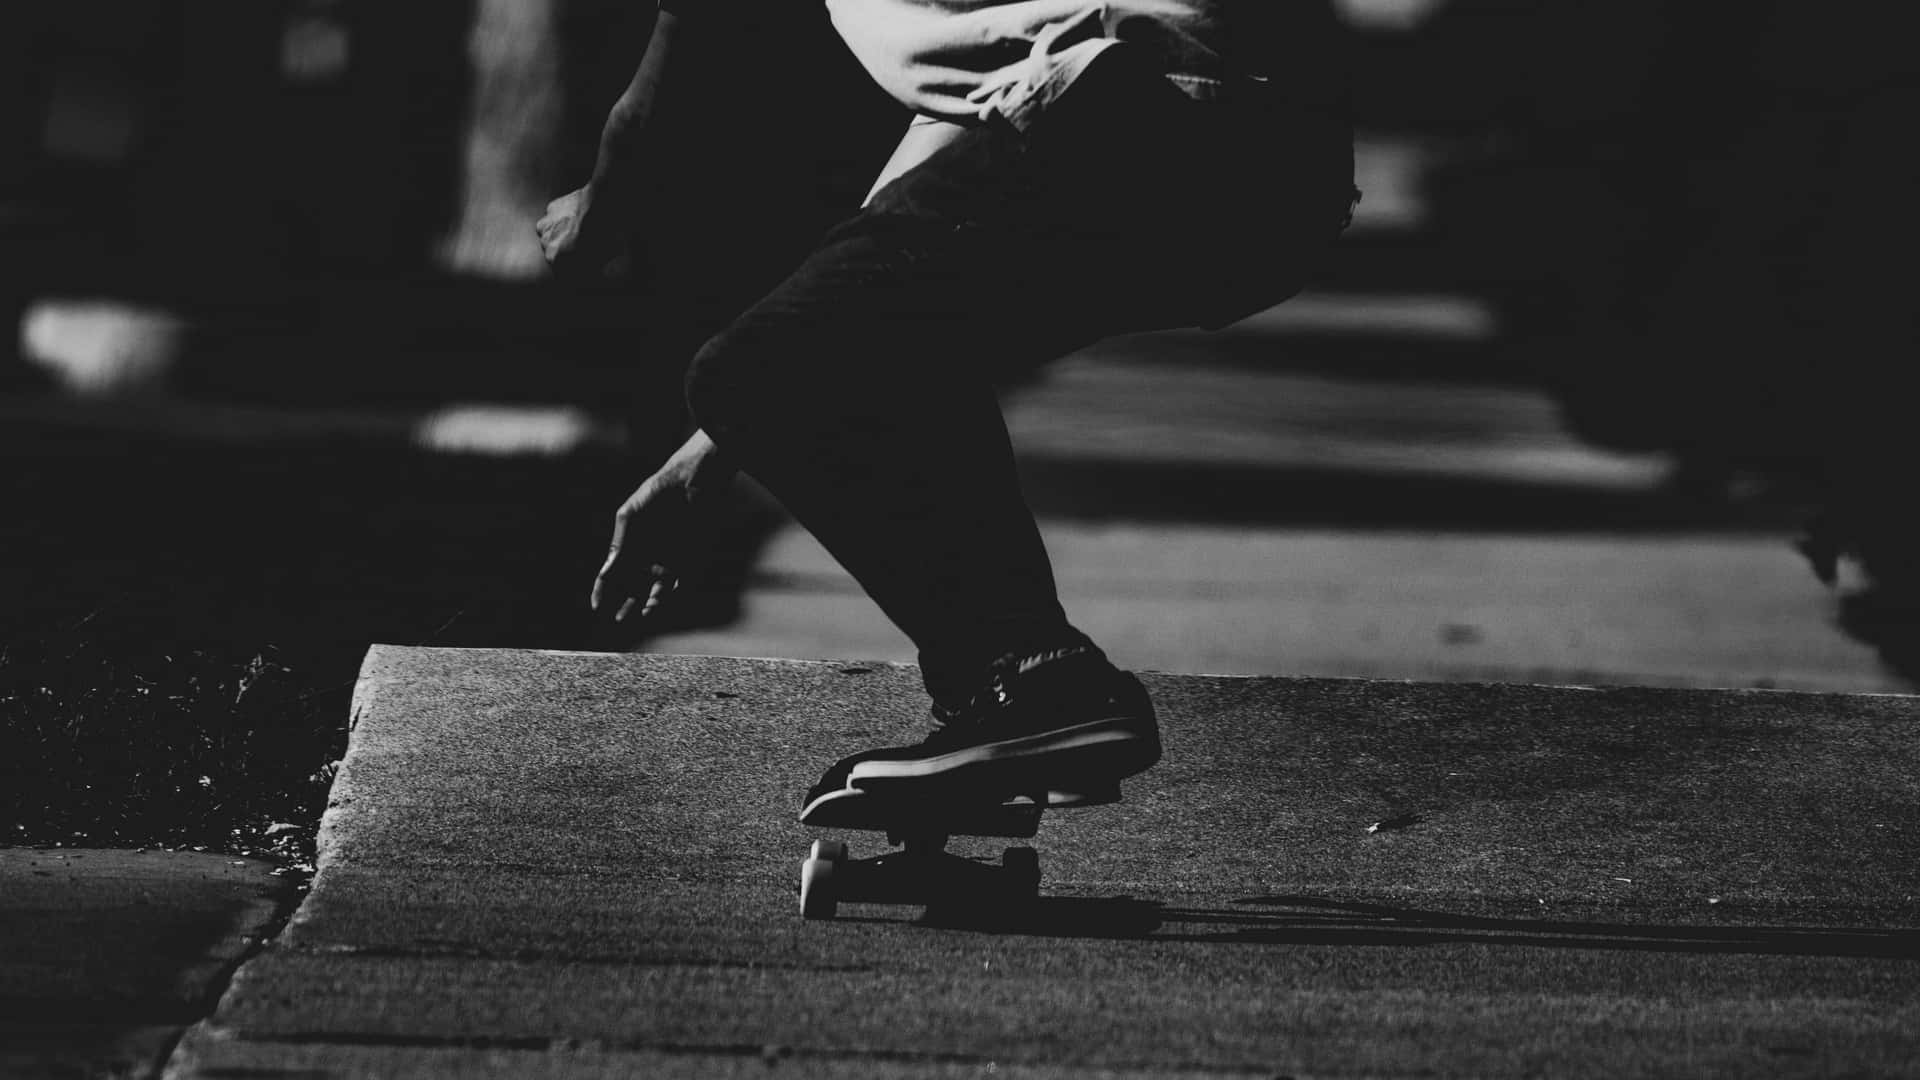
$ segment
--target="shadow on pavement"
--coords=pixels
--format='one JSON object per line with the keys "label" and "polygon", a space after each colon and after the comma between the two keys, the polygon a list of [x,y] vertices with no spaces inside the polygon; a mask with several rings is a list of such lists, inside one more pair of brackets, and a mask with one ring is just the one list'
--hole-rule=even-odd
{"label": "shadow on pavement", "polygon": [[1854,639],[1872,646],[1887,669],[1915,683],[1920,683],[1920,596],[1913,592],[1910,584],[1888,587],[1884,582],[1874,582],[1860,590],[1840,597],[1836,622],[1837,626]]}
{"label": "shadow on pavement", "polygon": [[1640,924],[1476,916],[1303,896],[1270,896],[1236,900],[1237,910],[1176,907],[1128,897],[1088,898],[1047,897],[1022,910],[954,901],[954,908],[927,911],[926,925],[1032,936],[1169,941],[1246,945],[1389,946],[1408,947],[1453,944],[1511,947],[1780,956],[1911,958],[1920,952],[1920,930],[1896,928]]}

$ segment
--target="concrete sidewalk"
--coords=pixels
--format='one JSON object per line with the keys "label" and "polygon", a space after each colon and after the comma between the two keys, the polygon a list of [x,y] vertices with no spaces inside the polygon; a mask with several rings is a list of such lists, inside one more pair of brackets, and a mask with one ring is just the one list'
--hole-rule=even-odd
{"label": "concrete sidewalk", "polygon": [[[923,720],[915,671],[894,665],[378,647],[369,652],[356,698],[354,737],[323,826],[319,876],[284,935],[244,965],[214,1015],[182,1040],[168,1075],[573,1076],[788,1074],[821,1075],[1904,1075],[1920,1057],[1920,698],[1152,675],[1168,756],[1115,807],[1050,815],[1040,835],[1044,899],[1017,920],[922,920],[920,909],[848,905],[836,923],[804,923],[796,910],[797,866],[811,835],[794,821],[799,794],[827,761],[861,746],[914,737]],[[851,834],[856,856],[876,853],[877,837]]]}

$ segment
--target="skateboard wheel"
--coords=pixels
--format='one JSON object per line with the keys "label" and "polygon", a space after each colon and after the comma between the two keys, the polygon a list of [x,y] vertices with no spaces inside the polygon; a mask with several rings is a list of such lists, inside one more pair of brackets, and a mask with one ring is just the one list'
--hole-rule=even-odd
{"label": "skateboard wheel", "polygon": [[831,860],[814,857],[805,860],[801,867],[800,896],[801,915],[806,919],[832,920],[837,913],[837,898],[833,880],[835,863]]}
{"label": "skateboard wheel", "polygon": [[1022,895],[1037,895],[1041,878],[1038,855],[1034,848],[1027,847],[1008,848],[1003,854],[1002,865],[1015,892]]}
{"label": "skateboard wheel", "polygon": [[848,861],[849,853],[846,843],[835,840],[815,840],[812,845],[810,858],[836,863]]}

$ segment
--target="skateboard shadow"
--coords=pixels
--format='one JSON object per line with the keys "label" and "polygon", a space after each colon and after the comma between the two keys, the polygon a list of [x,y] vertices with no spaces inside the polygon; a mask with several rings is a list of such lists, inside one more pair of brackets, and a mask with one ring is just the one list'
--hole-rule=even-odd
{"label": "skateboard shadow", "polygon": [[1128,897],[1096,898],[1044,897],[1019,909],[948,905],[927,910],[923,925],[1064,938],[1140,939],[1262,946],[1380,946],[1413,947],[1456,944],[1489,946],[1771,956],[1910,958],[1920,954],[1920,930],[1901,928],[1645,924],[1478,916],[1304,896],[1269,896],[1233,900],[1231,909],[1183,907]]}

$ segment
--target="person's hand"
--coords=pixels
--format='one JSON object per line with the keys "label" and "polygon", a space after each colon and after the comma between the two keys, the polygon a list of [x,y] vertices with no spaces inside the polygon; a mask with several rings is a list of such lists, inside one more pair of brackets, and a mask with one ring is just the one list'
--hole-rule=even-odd
{"label": "person's hand", "polygon": [[589,604],[595,612],[613,609],[615,622],[624,621],[638,604],[641,618],[651,615],[680,587],[684,576],[694,568],[693,554],[703,546],[712,523],[708,509],[718,488],[733,476],[733,468],[723,463],[713,443],[703,432],[698,432],[632,493],[616,512],[609,554],[593,585]]}
{"label": "person's hand", "polygon": [[587,273],[599,275],[608,273],[610,266],[625,255],[624,225],[613,208],[597,203],[592,188],[584,187],[549,201],[546,213],[535,224],[544,257],[556,273],[570,274]]}

